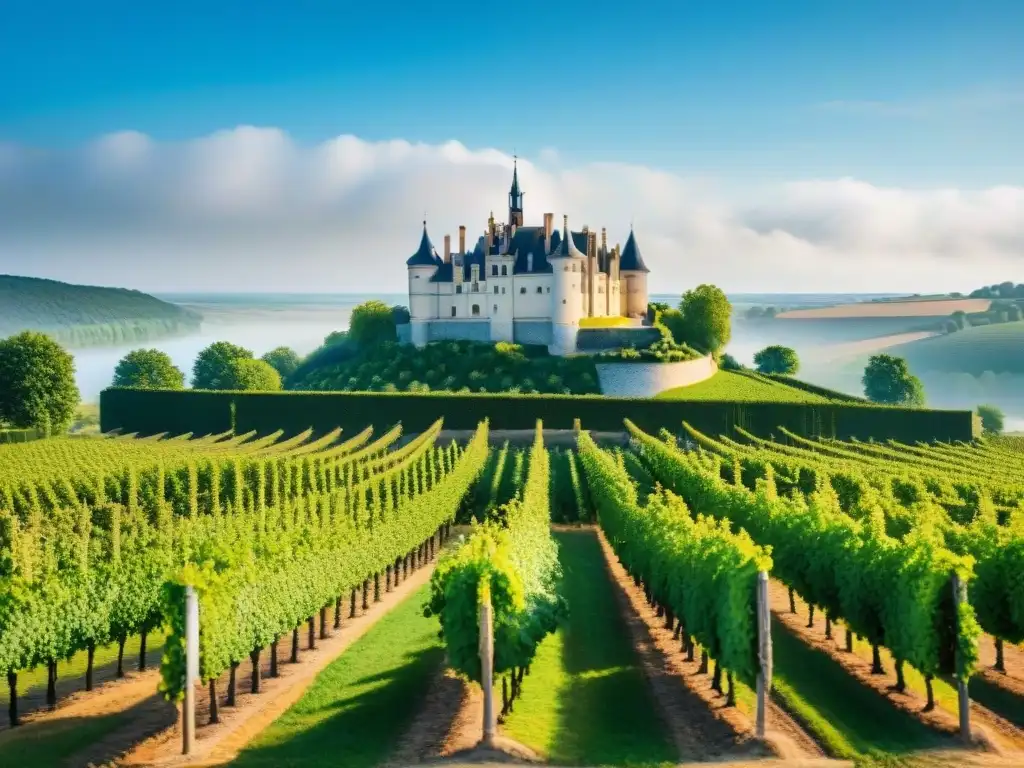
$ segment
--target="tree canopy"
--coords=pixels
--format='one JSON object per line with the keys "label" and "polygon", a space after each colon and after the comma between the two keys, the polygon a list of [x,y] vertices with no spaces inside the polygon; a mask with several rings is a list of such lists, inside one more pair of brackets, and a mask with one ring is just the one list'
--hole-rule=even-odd
{"label": "tree canopy", "polygon": [[920,380],[910,372],[906,362],[903,358],[882,354],[871,356],[862,378],[865,395],[869,400],[877,403],[916,406],[924,404],[924,391]]}
{"label": "tree canopy", "polygon": [[369,300],[355,307],[352,312],[348,332],[348,340],[355,344],[359,349],[365,349],[377,344],[397,340],[397,334],[395,316],[390,306],[379,300]]}
{"label": "tree canopy", "polygon": [[253,353],[249,350],[226,341],[219,341],[210,345],[199,353],[193,367],[192,380],[192,386],[197,389],[215,390],[232,388],[226,385],[230,380],[231,372],[230,365],[232,361],[242,359],[253,359]]}
{"label": "tree canopy", "polygon": [[977,412],[981,420],[984,432],[991,434],[1001,434],[1004,429],[1004,414],[1002,410],[995,406],[982,404],[977,407]]}
{"label": "tree canopy", "polygon": [[179,390],[184,388],[185,374],[174,365],[168,354],[156,349],[139,349],[129,352],[116,365],[112,384],[116,387],[131,387],[143,389],[156,389]]}
{"label": "tree canopy", "polygon": [[247,391],[279,391],[282,387],[281,377],[277,370],[263,360],[248,358],[238,358],[231,361],[228,366],[229,371],[224,381],[225,385],[223,389]]}
{"label": "tree canopy", "polygon": [[791,348],[779,345],[771,345],[755,353],[753,360],[758,372],[765,374],[793,375],[799,371],[799,359],[796,352]]}
{"label": "tree canopy", "polygon": [[0,341],[0,420],[19,428],[41,428],[56,433],[66,430],[73,418],[81,397],[74,378],[74,362],[72,356],[49,337],[37,332],[26,331]]}
{"label": "tree canopy", "polygon": [[731,337],[731,319],[732,307],[724,293],[714,285],[703,284],[683,294],[679,309],[683,317],[678,330],[667,325],[672,332],[676,342],[686,344],[703,352],[712,354],[720,352],[728,343]]}
{"label": "tree canopy", "polygon": [[280,346],[264,354],[260,359],[272,366],[280,375],[283,381],[287,379],[298,369],[301,362],[300,356],[292,349],[286,346]]}

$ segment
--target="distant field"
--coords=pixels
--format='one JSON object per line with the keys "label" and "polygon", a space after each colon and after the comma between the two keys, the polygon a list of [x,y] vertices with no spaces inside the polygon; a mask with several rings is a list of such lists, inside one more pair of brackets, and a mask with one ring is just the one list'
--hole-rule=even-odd
{"label": "distant field", "polygon": [[807,319],[884,317],[945,317],[957,311],[968,313],[986,312],[992,302],[988,299],[956,299],[932,301],[919,300],[865,302],[810,309],[793,310],[780,313],[775,318],[788,320]]}
{"label": "distant field", "polygon": [[763,380],[728,371],[720,371],[711,378],[693,385],[670,389],[658,394],[655,399],[698,400],[712,401],[731,400],[746,402],[760,401],[821,403],[829,402],[825,397],[788,386],[782,383]]}
{"label": "distant field", "polygon": [[1024,321],[967,328],[952,334],[938,336],[892,347],[887,351],[891,354],[905,357],[916,374],[930,371],[968,373],[976,376],[988,371],[995,373],[1024,373]]}
{"label": "distant field", "polygon": [[875,353],[895,347],[903,346],[940,335],[934,332],[925,331],[901,334],[842,343],[824,347],[817,353],[818,362],[837,360]]}

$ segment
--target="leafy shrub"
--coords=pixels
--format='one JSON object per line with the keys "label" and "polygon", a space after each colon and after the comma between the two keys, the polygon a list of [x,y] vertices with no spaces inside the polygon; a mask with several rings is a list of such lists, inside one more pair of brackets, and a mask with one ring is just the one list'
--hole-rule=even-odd
{"label": "leafy shrub", "polygon": [[778,345],[771,345],[754,354],[754,363],[759,373],[767,374],[795,375],[799,369],[799,359],[795,351],[791,348]]}
{"label": "leafy shrub", "polygon": [[990,434],[1001,434],[1004,428],[1004,414],[997,406],[981,404],[977,408],[977,412],[981,420],[984,432]]}
{"label": "leafy shrub", "polygon": [[119,361],[115,369],[112,386],[119,387],[131,387],[145,389],[165,389],[178,390],[184,387],[185,374],[174,365],[168,354],[156,349],[138,349],[128,353]]}

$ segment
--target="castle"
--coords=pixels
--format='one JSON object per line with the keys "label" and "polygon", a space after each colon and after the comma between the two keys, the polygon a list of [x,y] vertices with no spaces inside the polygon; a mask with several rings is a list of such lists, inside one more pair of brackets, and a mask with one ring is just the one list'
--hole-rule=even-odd
{"label": "castle", "polygon": [[554,213],[545,213],[543,226],[524,226],[523,197],[515,165],[509,197],[508,223],[497,224],[492,212],[485,229],[470,252],[466,248],[466,226],[460,226],[457,248],[453,253],[450,234],[444,237],[444,256],[440,258],[430,240],[425,221],[418,250],[407,259],[411,341],[418,346],[441,339],[465,339],[490,342],[505,341],[548,345],[552,353],[563,355],[575,352],[577,332],[582,318],[617,316],[639,319],[646,313],[648,301],[647,272],[632,227],[624,248],[608,247],[605,229],[595,230],[570,231],[565,215],[561,232],[553,229]]}

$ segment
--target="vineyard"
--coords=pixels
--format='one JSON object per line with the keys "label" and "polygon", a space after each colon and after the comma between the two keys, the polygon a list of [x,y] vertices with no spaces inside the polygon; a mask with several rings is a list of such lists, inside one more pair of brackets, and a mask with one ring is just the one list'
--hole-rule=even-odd
{"label": "vineyard", "polygon": [[[297,433],[57,438],[0,446],[0,661],[7,718],[0,730],[0,765],[181,765],[183,700],[196,702],[195,761],[210,764],[375,766],[474,756],[493,708],[497,736],[487,746],[519,757],[570,765],[652,765],[701,760],[832,759],[867,765],[1020,765],[1024,756],[1024,441],[1010,437],[961,443],[903,443],[813,438],[779,427],[770,438],[735,426],[727,434],[705,433],[685,422],[660,431],[625,420],[614,445],[580,430],[572,448],[547,446],[541,421],[528,448],[495,439],[486,420],[451,441],[440,418],[415,434],[394,427]],[[190,641],[198,651],[197,686],[186,686]],[[189,641],[188,594],[198,605],[198,636]]]}

